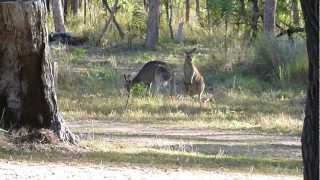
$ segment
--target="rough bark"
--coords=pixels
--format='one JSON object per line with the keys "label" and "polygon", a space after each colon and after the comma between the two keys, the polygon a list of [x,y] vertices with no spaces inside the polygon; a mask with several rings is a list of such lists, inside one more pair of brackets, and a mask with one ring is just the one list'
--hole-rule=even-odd
{"label": "rough bark", "polygon": [[159,27],[160,21],[159,23],[160,17],[160,0],[149,0],[149,4],[148,19],[147,30],[147,34],[145,43],[145,47],[149,49],[155,49],[157,43],[159,38]]}
{"label": "rough bark", "polygon": [[166,11],[167,20],[170,34],[171,39],[174,39],[174,35],[173,30],[172,23],[173,7],[172,8],[173,4],[172,0],[165,0],[164,3]]}
{"label": "rough bark", "polygon": [[64,20],[63,16],[62,5],[61,0],[51,0],[52,5],[52,9],[54,20],[55,31],[58,32],[65,32]]}
{"label": "rough bark", "polygon": [[71,133],[69,129],[65,126],[64,121],[58,110],[53,71],[53,63],[50,58],[49,53],[47,25],[47,17],[45,5],[42,0],[36,0],[32,1],[15,1],[0,3],[0,96],[0,109],[2,116],[0,123],[1,128],[11,131],[24,127],[31,130],[44,128],[53,130],[60,140],[74,143],[78,143],[78,138]]}
{"label": "rough bark", "polygon": [[309,72],[308,76],[309,82],[307,92],[307,97],[305,111],[305,116],[302,135],[301,140],[302,144],[302,148],[303,164],[304,165],[303,172],[305,180],[314,180],[319,179],[319,1],[309,0],[300,0],[305,22],[306,39],[307,43],[307,49],[309,61]]}
{"label": "rough bark", "polygon": [[[96,44],[96,45],[100,45],[101,43],[101,41],[105,33],[107,32],[110,25],[114,17],[114,15],[117,9],[118,1],[119,0],[115,0],[115,1],[110,13],[109,18],[106,19],[106,21],[105,25],[103,29],[98,37]],[[103,0],[105,1],[107,0]]]}
{"label": "rough bark", "polygon": [[190,18],[190,0],[185,0],[185,9],[186,7],[185,16],[185,22],[188,23]]}
{"label": "rough bark", "polygon": [[276,8],[277,0],[267,0],[265,1],[264,12],[264,30],[265,34],[270,35],[272,35],[274,31],[275,27]]}

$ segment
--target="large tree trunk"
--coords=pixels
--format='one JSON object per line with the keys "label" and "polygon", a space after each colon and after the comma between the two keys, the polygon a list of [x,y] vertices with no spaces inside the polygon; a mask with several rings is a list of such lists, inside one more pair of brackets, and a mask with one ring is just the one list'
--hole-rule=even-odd
{"label": "large tree trunk", "polygon": [[149,4],[148,19],[147,34],[145,43],[145,47],[149,49],[155,49],[157,43],[159,38],[159,27],[160,21],[159,23],[160,17],[160,0],[149,0]]}
{"label": "large tree trunk", "polygon": [[76,143],[78,140],[65,125],[62,117],[58,110],[53,71],[53,64],[50,58],[49,53],[47,25],[47,15],[45,5],[42,0],[35,0],[33,1],[13,1],[0,4],[0,96],[1,128],[8,130],[20,129],[22,127],[29,129],[37,129],[42,128],[51,129],[61,140]]}
{"label": "large tree trunk", "polygon": [[307,97],[304,122],[302,136],[301,140],[302,144],[302,151],[304,170],[303,172],[305,180],[314,180],[319,179],[319,77],[318,79],[319,73],[319,0],[301,0],[301,6],[303,11],[305,23],[305,29],[307,37],[307,47],[309,62],[309,73],[308,77],[309,81],[307,92]]}
{"label": "large tree trunk", "polygon": [[58,32],[65,32],[64,20],[63,16],[62,5],[61,0],[51,0],[52,5],[52,9],[54,20],[55,31]]}
{"label": "large tree trunk", "polygon": [[264,12],[264,30],[265,34],[270,35],[272,35],[274,31],[275,27],[276,8],[277,0],[267,0],[265,1]]}

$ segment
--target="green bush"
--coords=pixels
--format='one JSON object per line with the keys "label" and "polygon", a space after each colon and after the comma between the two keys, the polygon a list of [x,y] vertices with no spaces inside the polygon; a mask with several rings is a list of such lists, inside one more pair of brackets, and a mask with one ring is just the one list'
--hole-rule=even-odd
{"label": "green bush", "polygon": [[148,89],[146,85],[140,83],[138,84],[137,84],[133,86],[131,91],[134,96],[143,96],[147,94]]}
{"label": "green bush", "polygon": [[304,82],[307,77],[307,72],[308,70],[306,58],[305,45],[303,42],[298,40],[293,44],[286,40],[260,36],[257,40],[255,44],[255,54],[254,61],[255,73],[261,78],[265,80],[280,81],[299,81]]}

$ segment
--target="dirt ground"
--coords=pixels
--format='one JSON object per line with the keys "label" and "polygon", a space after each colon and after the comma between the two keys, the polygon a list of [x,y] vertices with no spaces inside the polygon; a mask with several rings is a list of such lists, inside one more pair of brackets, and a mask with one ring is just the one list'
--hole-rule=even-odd
{"label": "dirt ground", "polygon": [[[273,157],[284,157],[290,159],[301,159],[301,145],[299,136],[283,135],[275,135],[271,134],[241,131],[214,130],[208,129],[173,128],[171,127],[164,128],[163,126],[159,127],[155,125],[144,123],[107,122],[97,121],[91,121],[85,122],[70,122],[69,125],[71,129],[81,129],[81,132],[89,132],[87,133],[80,133],[80,137],[83,139],[89,138],[102,138],[108,142],[122,142],[128,144],[132,143],[136,146],[168,148],[172,150],[176,150],[190,152],[196,152],[215,155],[215,154],[222,153],[229,155],[251,155]],[[91,137],[93,132],[95,137]],[[197,143],[197,141],[201,141],[203,143]]]}
{"label": "dirt ground", "polygon": [[172,169],[169,170],[148,168],[134,167],[97,166],[88,165],[88,166],[83,165],[79,166],[79,165],[74,166],[65,164],[51,164],[45,163],[37,164],[26,162],[18,162],[6,161],[0,160],[0,175],[1,179],[6,180],[20,179],[27,180],[51,180],[61,179],[80,180],[92,179],[97,180],[101,179],[110,180],[146,180],[150,179],[155,180],[217,180],[295,180],[302,179],[301,177],[287,176],[279,176],[263,175],[239,173],[230,173],[215,171],[192,170]]}
{"label": "dirt ground", "polygon": [[[68,123],[70,128],[81,136],[82,139],[101,138],[107,142],[121,142],[145,147],[164,148],[169,148],[173,150],[177,150],[213,154],[222,153],[232,155],[246,155],[250,154],[273,157],[284,157],[290,159],[301,159],[300,144],[300,140],[298,136],[283,135],[275,135],[242,131],[228,131],[222,130],[175,128],[171,127],[165,128],[150,124],[140,123],[112,122],[92,121],[72,121]],[[53,163],[42,162],[38,163],[23,161],[0,160],[0,179],[8,180],[15,179],[39,180],[46,179],[72,179],[99,179],[122,180],[145,180],[149,179],[170,180],[210,180],[289,180],[302,179],[301,176],[268,175],[254,174],[246,172],[240,173],[229,172],[217,169],[212,171],[195,169],[160,169],[149,167],[143,167],[132,165],[128,166],[124,165],[105,164],[101,165],[85,164]],[[203,143],[196,143],[201,141]]]}

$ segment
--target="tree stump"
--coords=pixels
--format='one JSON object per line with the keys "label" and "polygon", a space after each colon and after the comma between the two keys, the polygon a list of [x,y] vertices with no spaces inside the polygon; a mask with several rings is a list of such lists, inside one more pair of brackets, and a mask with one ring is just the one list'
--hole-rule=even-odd
{"label": "tree stump", "polygon": [[47,28],[47,16],[46,7],[43,0],[17,1],[0,2],[0,114],[0,125],[2,129],[12,131],[23,127],[31,130],[44,128],[52,130],[57,136],[61,140],[65,142],[78,143],[78,138],[66,126],[62,117],[58,110],[53,71],[53,63],[49,55],[48,37]]}

